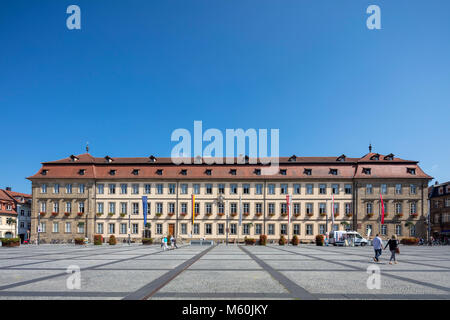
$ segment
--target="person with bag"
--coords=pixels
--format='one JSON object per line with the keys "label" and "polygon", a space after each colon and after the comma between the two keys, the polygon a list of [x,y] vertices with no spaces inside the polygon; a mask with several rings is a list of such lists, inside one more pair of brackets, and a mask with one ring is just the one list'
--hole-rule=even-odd
{"label": "person with bag", "polygon": [[392,260],[394,260],[394,263],[397,264],[396,258],[396,254],[399,254],[400,252],[398,247],[398,243],[396,235],[392,235],[391,239],[389,240],[384,249],[386,249],[389,245],[389,249],[391,252],[391,257],[389,263],[390,264],[392,264]]}

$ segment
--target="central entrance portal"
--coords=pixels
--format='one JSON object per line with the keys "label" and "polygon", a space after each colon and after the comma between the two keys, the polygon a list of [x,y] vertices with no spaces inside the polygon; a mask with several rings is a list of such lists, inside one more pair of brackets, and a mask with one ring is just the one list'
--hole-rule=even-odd
{"label": "central entrance portal", "polygon": [[168,233],[173,236],[174,234],[175,224],[169,224]]}

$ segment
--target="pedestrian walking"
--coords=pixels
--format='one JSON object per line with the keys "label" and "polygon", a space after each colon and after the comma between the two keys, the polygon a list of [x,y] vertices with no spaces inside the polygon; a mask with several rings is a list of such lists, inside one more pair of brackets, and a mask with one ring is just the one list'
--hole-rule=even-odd
{"label": "pedestrian walking", "polygon": [[173,235],[170,235],[171,248],[174,249],[174,239]]}
{"label": "pedestrian walking", "polygon": [[172,242],[175,248],[178,248],[176,242],[176,238],[172,238]]}
{"label": "pedestrian walking", "polygon": [[391,239],[389,240],[384,249],[386,249],[389,245],[389,249],[391,252],[391,257],[389,263],[390,264],[392,264],[392,259],[396,265],[397,263],[396,258],[396,254],[399,253],[398,243],[396,235],[392,235]]}
{"label": "pedestrian walking", "polygon": [[162,238],[161,241],[161,247],[164,251],[164,238]]}
{"label": "pedestrian walking", "polygon": [[376,262],[379,262],[379,256],[381,256],[382,252],[382,240],[377,233],[376,236],[372,242],[375,253],[375,257],[372,259]]}
{"label": "pedestrian walking", "polygon": [[164,252],[167,248],[168,251],[167,238],[165,235],[164,240]]}

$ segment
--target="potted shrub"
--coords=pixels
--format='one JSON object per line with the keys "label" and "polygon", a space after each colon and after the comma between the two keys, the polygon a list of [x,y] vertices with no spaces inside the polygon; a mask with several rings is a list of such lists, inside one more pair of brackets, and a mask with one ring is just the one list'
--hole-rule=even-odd
{"label": "potted shrub", "polygon": [[317,247],[318,246],[323,246],[324,242],[324,235],[320,234],[315,237]]}
{"label": "potted shrub", "polygon": [[299,217],[300,215],[300,213],[294,213],[295,218],[296,217]]}
{"label": "potted shrub", "polygon": [[282,217],[286,217],[287,216],[287,212],[282,212],[281,215]]}
{"label": "potted shrub", "polygon": [[100,212],[96,213],[96,216],[99,217],[103,215],[103,212]]}
{"label": "potted shrub", "polygon": [[174,216],[175,213],[173,212],[169,212],[168,215],[168,216],[172,217],[170,216]]}
{"label": "potted shrub", "polygon": [[354,215],[351,213],[346,213],[345,216],[350,218],[351,217]]}
{"label": "potted shrub", "polygon": [[418,213],[411,213],[410,216],[414,218],[414,217],[418,217]]}
{"label": "potted shrub", "polygon": [[94,245],[102,245],[103,241],[103,239],[102,235],[94,235]]}
{"label": "potted shrub", "polygon": [[395,216],[396,218],[400,218],[403,217],[403,213],[396,213]]}
{"label": "potted shrub", "polygon": [[46,214],[46,212],[40,212],[40,216],[45,216]]}
{"label": "potted shrub", "polygon": [[311,211],[310,213],[306,213],[307,218],[308,217],[312,217],[314,215]]}
{"label": "potted shrub", "polygon": [[142,244],[145,245],[149,245],[153,244],[153,239],[151,238],[143,238],[142,240]]}
{"label": "potted shrub", "polygon": [[84,239],[85,238],[75,238],[74,241],[75,245],[83,245],[85,244]]}
{"label": "potted shrub", "polygon": [[223,213],[219,213],[216,215],[220,216],[222,216],[226,215],[222,212]]}
{"label": "potted shrub", "polygon": [[283,236],[285,235],[281,235],[280,239],[279,240],[279,245],[285,245],[287,241],[285,237]]}
{"label": "potted shrub", "polygon": [[20,238],[1,238],[2,246],[5,247],[13,247],[20,246]]}
{"label": "potted shrub", "polygon": [[71,213],[70,212],[66,212],[63,214],[67,217],[70,216]]}
{"label": "potted shrub", "polygon": [[297,246],[299,243],[299,239],[297,235],[295,233],[292,239],[292,245]]}
{"label": "potted shrub", "polygon": [[80,217],[83,216],[84,213],[83,212],[79,212],[76,214]]}
{"label": "potted shrub", "polygon": [[110,212],[108,214],[109,218],[110,217],[114,216],[114,213]]}
{"label": "potted shrub", "polygon": [[374,216],[374,213],[367,213],[367,216],[370,218]]}
{"label": "potted shrub", "polygon": [[275,213],[269,213],[268,215],[271,217],[275,216]]}
{"label": "potted shrub", "polygon": [[120,217],[122,218],[126,216],[126,213],[120,213]]}
{"label": "potted shrub", "polygon": [[263,215],[262,214],[261,212],[257,212],[255,215],[259,217]]}
{"label": "potted shrub", "polygon": [[248,245],[255,245],[256,241],[256,239],[249,238],[245,237],[244,240],[245,244]]}
{"label": "potted shrub", "polygon": [[334,217],[338,217],[340,215],[339,212],[335,212],[334,215]]}
{"label": "potted shrub", "polygon": [[237,212],[233,212],[235,213],[231,213],[232,218],[233,217],[237,216]]}
{"label": "potted shrub", "polygon": [[[182,216],[186,216],[187,214],[187,212],[181,212],[180,215]],[[219,213],[219,215],[220,215],[220,214]]]}
{"label": "potted shrub", "polygon": [[414,237],[405,237],[407,238],[402,238],[400,241],[401,244],[406,245],[418,245],[419,241],[419,239]]}
{"label": "potted shrub", "polygon": [[54,217],[58,215],[60,213],[56,212],[52,212],[52,216]]}
{"label": "potted shrub", "polygon": [[266,245],[267,243],[267,235],[260,235],[259,244],[262,245]]}
{"label": "potted shrub", "polygon": [[110,245],[116,245],[117,241],[114,235],[110,235],[108,242]]}
{"label": "potted shrub", "polygon": [[324,212],[322,212],[318,214],[322,217],[324,217],[328,214]]}
{"label": "potted shrub", "polygon": [[249,216],[250,213],[249,212],[245,212],[244,211],[243,216]]}

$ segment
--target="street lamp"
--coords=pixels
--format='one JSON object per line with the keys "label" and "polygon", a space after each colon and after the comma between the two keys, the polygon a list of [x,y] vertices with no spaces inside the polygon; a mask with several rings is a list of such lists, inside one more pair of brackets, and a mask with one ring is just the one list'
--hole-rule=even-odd
{"label": "street lamp", "polygon": [[[224,204],[224,196],[221,194],[220,194],[217,199],[218,206],[219,205]],[[228,216],[227,214],[226,229],[227,227],[226,234],[226,245],[228,245]]]}

